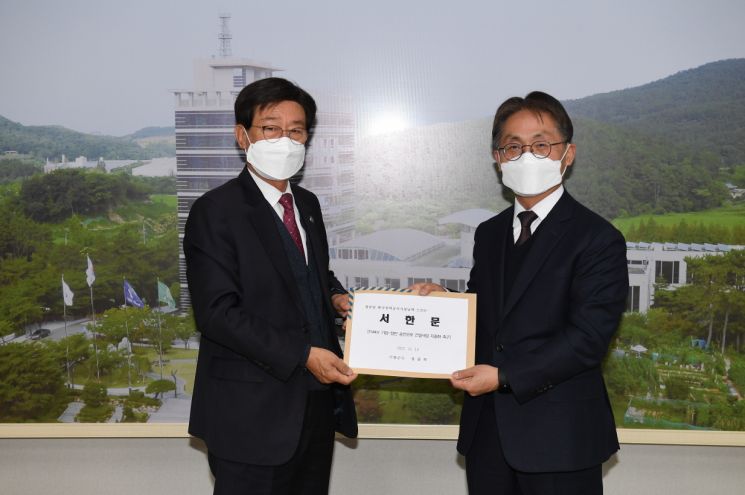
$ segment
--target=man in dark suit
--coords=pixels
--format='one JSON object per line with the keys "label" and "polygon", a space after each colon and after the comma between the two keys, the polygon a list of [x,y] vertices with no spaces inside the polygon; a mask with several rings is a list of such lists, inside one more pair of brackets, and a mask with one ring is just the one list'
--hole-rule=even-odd
{"label": "man in dark suit", "polygon": [[[572,122],[560,102],[545,93],[534,92],[523,98],[509,98],[497,110],[492,129],[492,150],[504,184],[515,192],[515,205],[480,225],[475,233],[474,264],[467,288],[477,294],[476,366],[453,373],[452,386],[466,391],[457,450],[465,455],[468,486],[471,494],[508,494],[573,495],[602,493],[602,465],[619,447],[612,413],[600,366],[624,310],[628,287],[625,239],[611,224],[576,201],[563,189],[563,174],[575,159]],[[422,284],[421,293],[437,290],[437,286]]]}
{"label": "man in dark suit", "polygon": [[186,225],[183,245],[194,314],[201,337],[189,428],[190,433],[206,442],[210,467],[215,479],[214,494],[327,494],[335,430],[353,438],[358,433],[354,406],[348,385],[356,376],[341,358],[341,350],[333,330],[333,315],[348,310],[348,295],[328,267],[328,243],[319,202],[314,194],[288,181],[303,165],[306,146],[315,121],[316,104],[310,95],[290,81],[272,77],[247,85],[235,100],[235,134],[238,145],[246,152],[247,164],[239,176],[205,194],[194,203]]}

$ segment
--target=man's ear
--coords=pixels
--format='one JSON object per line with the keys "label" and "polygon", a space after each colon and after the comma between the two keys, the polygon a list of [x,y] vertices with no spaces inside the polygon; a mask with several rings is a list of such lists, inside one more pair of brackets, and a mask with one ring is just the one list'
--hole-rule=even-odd
{"label": "man's ear", "polygon": [[576,148],[575,144],[571,143],[570,142],[566,155],[564,159],[565,167],[567,168],[573,165],[575,159],[576,153]]}
{"label": "man's ear", "polygon": [[242,125],[238,124],[234,126],[234,133],[236,141],[240,148],[244,150],[248,148],[249,142],[247,134],[247,131]]}
{"label": "man's ear", "polygon": [[499,151],[495,149],[492,153],[492,156],[494,160],[497,169],[501,174],[501,164],[499,158]]}

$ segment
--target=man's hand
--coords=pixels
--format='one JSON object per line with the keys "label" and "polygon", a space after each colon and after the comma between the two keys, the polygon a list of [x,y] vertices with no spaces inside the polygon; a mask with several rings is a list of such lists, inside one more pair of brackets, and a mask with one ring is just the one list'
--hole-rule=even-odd
{"label": "man's hand", "polygon": [[425,296],[432,292],[447,292],[446,289],[439,285],[429,282],[419,282],[421,283],[416,283],[407,288],[413,292],[418,292],[418,295]]}
{"label": "man's hand", "polygon": [[311,347],[306,367],[321,383],[328,384],[336,382],[345,385],[351,383],[358,375],[341,359],[329,350],[317,347]]}
{"label": "man's hand", "polygon": [[450,378],[451,383],[453,387],[466,391],[472,396],[478,396],[495,390],[499,387],[498,368],[488,365],[481,364],[467,369],[454,372]]}
{"label": "man's hand", "polygon": [[332,304],[335,311],[342,317],[343,321],[342,326],[341,325],[342,330],[346,330],[347,317],[351,308],[349,294],[335,294],[331,296]]}

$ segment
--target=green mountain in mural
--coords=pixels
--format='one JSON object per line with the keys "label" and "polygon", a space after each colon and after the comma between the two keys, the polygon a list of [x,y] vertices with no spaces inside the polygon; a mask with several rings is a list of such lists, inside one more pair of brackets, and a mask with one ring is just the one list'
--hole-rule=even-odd
{"label": "green mountain in mural", "polygon": [[[634,215],[701,211],[722,206],[730,197],[725,182],[745,189],[745,58],[711,63],[642,86],[565,102],[575,125],[574,141],[578,149],[577,160],[567,176],[567,189],[583,203],[609,219]],[[426,230],[447,212],[470,208],[483,208],[498,212],[511,202],[511,193],[499,183],[489,151],[492,119],[486,118],[462,122],[448,122],[410,128],[395,133],[358,137],[355,153],[355,177],[358,212],[363,212],[357,228],[370,230],[405,226]],[[412,204],[412,200],[421,204],[416,225],[409,224],[410,214],[399,220],[400,204]],[[416,190],[412,191],[410,177],[416,177]]]}
{"label": "green mountain in mural", "polygon": [[173,128],[147,128],[125,137],[95,135],[78,132],[59,126],[25,126],[0,116],[0,151],[12,151],[42,159],[59,160],[63,154],[70,160],[82,155],[94,160],[100,157],[111,160],[120,159],[145,159],[175,154],[175,147],[156,144],[164,134],[173,136]]}
{"label": "green mountain in mural", "polygon": [[637,87],[595,95],[576,100],[565,102],[568,110],[572,116],[586,118],[632,130],[640,131],[646,135],[665,139],[672,146],[689,146],[700,151],[710,151],[720,158],[722,164],[727,166],[745,164],[745,59],[730,59],[710,63],[696,68],[679,72],[666,78]]}
{"label": "green mountain in mural", "polygon": [[698,211],[719,206],[729,197],[724,182],[732,181],[738,166],[745,166],[745,58],[716,62],[678,73],[664,79],[634,88],[595,95],[565,103],[575,122],[575,141],[579,150],[574,172],[568,182],[571,191],[586,204],[608,218],[629,215]]}

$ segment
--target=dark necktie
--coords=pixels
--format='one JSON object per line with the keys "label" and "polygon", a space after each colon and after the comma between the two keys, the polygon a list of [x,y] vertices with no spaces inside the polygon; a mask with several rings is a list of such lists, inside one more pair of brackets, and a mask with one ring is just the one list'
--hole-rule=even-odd
{"label": "dark necktie", "polygon": [[521,231],[519,236],[515,244],[516,246],[520,246],[526,242],[530,238],[531,234],[530,226],[534,220],[538,218],[537,214],[530,210],[526,210],[518,214],[518,218],[521,224]]}
{"label": "dark necktie", "polygon": [[293,205],[293,196],[289,193],[285,193],[280,198],[279,202],[284,208],[283,222],[293,240],[297,246],[302,256],[305,257],[303,245],[299,230],[296,222]]}

